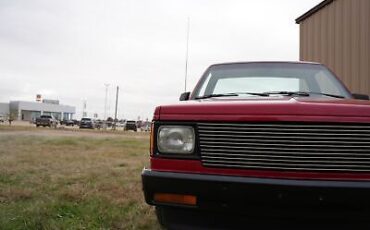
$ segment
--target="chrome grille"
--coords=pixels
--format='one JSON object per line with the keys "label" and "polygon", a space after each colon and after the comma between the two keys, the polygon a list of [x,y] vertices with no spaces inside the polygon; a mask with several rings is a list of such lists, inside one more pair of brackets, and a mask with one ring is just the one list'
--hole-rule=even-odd
{"label": "chrome grille", "polygon": [[341,171],[370,171],[370,125],[354,124],[320,124],[298,123],[202,123],[198,123],[198,127],[199,141],[202,164],[207,167],[243,168],[248,169],[267,169],[290,170]]}

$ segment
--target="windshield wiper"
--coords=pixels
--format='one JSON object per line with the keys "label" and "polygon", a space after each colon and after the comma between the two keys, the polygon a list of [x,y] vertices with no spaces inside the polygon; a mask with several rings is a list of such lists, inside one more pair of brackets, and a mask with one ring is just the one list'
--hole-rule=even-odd
{"label": "windshield wiper", "polygon": [[331,94],[324,93],[318,92],[307,92],[310,94],[324,95],[325,96],[337,98],[346,98],[344,96]]}
{"label": "windshield wiper", "polygon": [[235,96],[239,96],[240,94],[244,94],[260,96],[269,96],[269,94],[265,93],[260,93],[244,92],[237,92],[235,93],[229,93],[215,94],[211,94],[195,97],[195,99],[203,99],[217,97],[222,97]]}
{"label": "windshield wiper", "polygon": [[197,99],[203,99],[215,97],[221,97],[234,96],[238,96],[238,94],[234,93],[225,93],[221,94],[211,94],[200,96],[194,98]]}
{"label": "windshield wiper", "polygon": [[305,96],[307,97],[311,95],[307,92],[293,91],[271,91],[269,92],[264,92],[264,93],[269,95],[274,94],[284,95],[291,96]]}
{"label": "windshield wiper", "polygon": [[345,98],[344,96],[331,94],[324,93],[318,92],[312,92],[294,91],[274,91],[270,92],[263,92],[266,94],[270,94],[268,95],[274,94],[278,94],[290,96],[303,96],[307,97],[311,95],[310,94],[322,95],[330,97],[339,98]]}

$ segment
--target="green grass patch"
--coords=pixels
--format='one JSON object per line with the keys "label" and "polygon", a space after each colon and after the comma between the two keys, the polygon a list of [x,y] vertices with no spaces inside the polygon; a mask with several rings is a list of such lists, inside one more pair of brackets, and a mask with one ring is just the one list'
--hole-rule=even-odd
{"label": "green grass patch", "polygon": [[25,136],[24,129],[22,135],[0,135],[0,229],[160,229],[155,217],[153,208],[145,204],[141,188],[140,174],[143,167],[148,164],[148,138],[136,137],[128,135],[106,136],[102,135],[86,136],[80,136],[34,135],[34,130]]}

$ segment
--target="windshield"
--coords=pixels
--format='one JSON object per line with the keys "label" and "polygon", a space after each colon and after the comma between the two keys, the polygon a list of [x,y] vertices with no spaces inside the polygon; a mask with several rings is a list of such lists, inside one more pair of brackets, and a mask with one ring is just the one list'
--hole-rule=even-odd
{"label": "windshield", "polygon": [[271,93],[267,95],[273,95],[273,93],[286,92],[302,92],[313,93],[308,96],[319,97],[327,97],[330,95],[347,98],[351,97],[349,93],[345,88],[329,70],[322,65],[298,63],[243,63],[239,64],[231,64],[217,65],[210,67],[201,80],[194,93],[193,98],[199,98],[211,95],[219,95],[235,93],[233,96],[245,97],[248,96],[257,96],[254,94]]}

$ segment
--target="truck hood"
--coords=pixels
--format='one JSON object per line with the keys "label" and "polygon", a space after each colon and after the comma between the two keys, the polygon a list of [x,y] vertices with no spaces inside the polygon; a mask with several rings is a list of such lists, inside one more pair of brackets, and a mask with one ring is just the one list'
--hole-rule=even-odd
{"label": "truck hood", "polygon": [[337,121],[360,122],[370,122],[370,101],[349,99],[302,97],[274,96],[270,97],[253,97],[245,99],[226,99],[214,98],[202,100],[193,100],[171,105],[159,106],[156,111],[155,118],[162,120],[182,120],[186,121],[195,120],[226,120],[230,121],[255,120],[289,121],[304,121],[308,120],[317,121]]}

